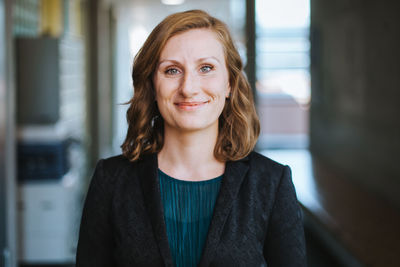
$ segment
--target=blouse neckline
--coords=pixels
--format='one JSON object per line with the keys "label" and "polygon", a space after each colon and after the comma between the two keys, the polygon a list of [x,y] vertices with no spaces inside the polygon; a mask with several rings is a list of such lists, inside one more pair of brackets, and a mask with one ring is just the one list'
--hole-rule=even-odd
{"label": "blouse neckline", "polygon": [[197,181],[183,180],[172,177],[162,171],[163,170],[158,169],[159,174],[163,175],[166,178],[174,182],[184,184],[206,184],[211,183],[220,182],[220,181],[224,175],[223,174],[217,177],[205,180]]}

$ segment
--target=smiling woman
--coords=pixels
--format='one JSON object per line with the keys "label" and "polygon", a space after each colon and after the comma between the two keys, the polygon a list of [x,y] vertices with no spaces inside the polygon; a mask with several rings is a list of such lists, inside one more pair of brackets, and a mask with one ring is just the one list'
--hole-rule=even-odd
{"label": "smiling woman", "polygon": [[[200,77],[202,82],[214,80],[225,72],[227,80],[226,84],[217,88],[225,89],[229,86],[229,99],[223,107],[222,113],[214,113],[218,118],[218,133],[214,150],[215,157],[221,161],[240,159],[249,154],[256,143],[260,128],[253,101],[252,91],[243,72],[242,62],[227,28],[225,24],[202,11],[192,11],[171,15],[161,22],[152,32],[135,58],[132,75],[135,91],[134,97],[130,101],[130,106],[127,113],[128,125],[128,132],[122,147],[124,155],[133,161],[138,160],[142,154],[158,153],[164,145],[164,125],[165,119],[160,112],[159,107],[156,103],[156,90],[153,86],[157,79],[178,81],[189,87],[183,88],[184,91],[190,89],[190,85],[197,84],[195,88],[200,88],[198,84]],[[194,76],[193,69],[195,64],[197,64],[197,74],[205,74]],[[160,76],[160,69],[165,71],[164,75]],[[190,55],[193,62],[188,62]],[[180,54],[180,48],[185,48]],[[173,56],[179,58],[169,58]]]}
{"label": "smiling woman", "polygon": [[226,25],[203,11],[194,10],[169,15],[152,32],[135,58],[132,75],[135,91],[127,113],[128,131],[122,150],[123,154],[100,161],[93,176],[83,211],[77,255],[77,266],[273,266],[305,266],[305,246],[301,212],[298,206],[289,168],[273,161],[253,151],[259,132],[259,124],[253,101],[252,91],[243,72],[243,66]]}
{"label": "smiling woman", "polygon": [[228,98],[230,91],[228,76],[223,49],[215,34],[211,30],[203,29],[196,29],[172,37],[166,44],[160,56],[160,63],[155,72],[153,80],[157,103],[160,113],[164,120],[164,134],[167,135],[171,128],[175,128],[180,131],[191,131],[195,130],[210,131],[210,135],[218,135],[218,119],[225,105],[225,99]]}
{"label": "smiling woman", "polygon": [[198,169],[190,168],[190,173],[185,167],[180,168],[171,161],[171,154],[183,153],[180,144],[196,144],[200,146],[197,152],[211,159],[215,157],[211,154],[214,149],[218,134],[218,120],[228,98],[230,91],[228,75],[223,47],[213,31],[206,29],[193,29],[170,38],[161,52],[159,63],[153,77],[153,81],[158,109],[164,121],[164,144],[159,154],[159,168],[174,176],[183,179],[189,175],[194,179],[201,179],[222,175],[225,167],[223,162],[212,161],[213,168],[206,168]]}

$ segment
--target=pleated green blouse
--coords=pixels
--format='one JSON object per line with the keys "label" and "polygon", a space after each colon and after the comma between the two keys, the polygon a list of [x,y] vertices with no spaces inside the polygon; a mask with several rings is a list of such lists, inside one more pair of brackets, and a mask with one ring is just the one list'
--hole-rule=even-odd
{"label": "pleated green blouse", "polygon": [[201,181],[186,181],[173,178],[159,170],[159,176],[161,196],[164,209],[164,216],[169,244],[174,261],[176,267],[194,267],[198,265],[201,257],[212,216],[215,204],[219,191],[223,175],[209,180]]}

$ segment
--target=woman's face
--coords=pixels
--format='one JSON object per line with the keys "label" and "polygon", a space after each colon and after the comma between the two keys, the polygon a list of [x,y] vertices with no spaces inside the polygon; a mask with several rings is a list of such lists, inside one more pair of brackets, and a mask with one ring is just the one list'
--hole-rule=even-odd
{"label": "woman's face", "polygon": [[167,42],[161,53],[159,61],[153,78],[153,82],[155,89],[157,105],[164,120],[165,129],[170,128],[181,131],[195,131],[209,129],[218,130],[218,119],[225,105],[225,100],[229,95],[230,90],[228,72],[226,65],[223,47],[213,31],[206,29],[193,29],[172,37]]}

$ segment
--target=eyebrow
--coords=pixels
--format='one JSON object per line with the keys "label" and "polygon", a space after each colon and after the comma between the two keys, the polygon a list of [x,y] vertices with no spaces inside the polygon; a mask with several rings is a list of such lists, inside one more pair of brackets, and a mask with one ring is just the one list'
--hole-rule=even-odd
{"label": "eyebrow", "polygon": [[[157,65],[158,66],[165,62],[171,62],[175,64],[180,64],[180,62],[176,60],[172,59],[164,59],[160,61],[159,61]],[[205,61],[209,59],[213,59],[217,61],[219,63],[221,63],[220,60],[213,56],[209,56],[211,57],[203,57],[196,60],[198,62],[200,62]]]}

